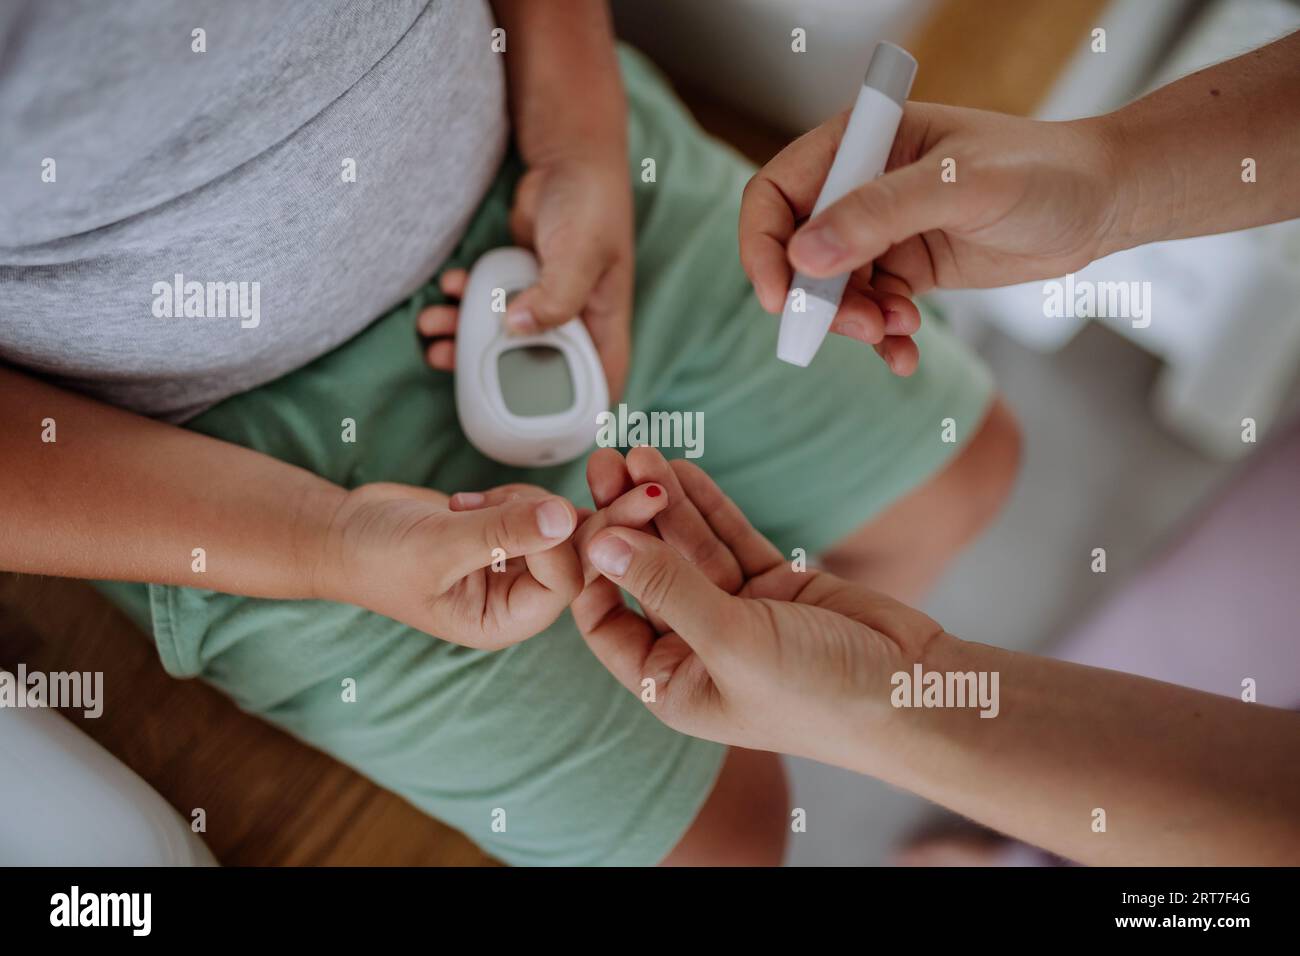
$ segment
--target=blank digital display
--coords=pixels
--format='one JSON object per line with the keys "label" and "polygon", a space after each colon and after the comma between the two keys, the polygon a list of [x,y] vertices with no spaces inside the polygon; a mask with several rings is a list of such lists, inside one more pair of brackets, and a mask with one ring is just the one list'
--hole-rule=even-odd
{"label": "blank digital display", "polygon": [[567,361],[562,352],[552,347],[536,345],[513,348],[501,353],[498,359],[498,372],[503,398],[507,408],[512,414],[522,417],[533,417],[558,414],[566,411],[574,405],[573,384]]}

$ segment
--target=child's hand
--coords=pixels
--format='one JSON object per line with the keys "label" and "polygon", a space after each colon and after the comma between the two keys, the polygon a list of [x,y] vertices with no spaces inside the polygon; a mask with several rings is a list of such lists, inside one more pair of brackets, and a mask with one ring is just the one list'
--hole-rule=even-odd
{"label": "child's hand", "polygon": [[[600,357],[608,380],[611,402],[621,394],[628,368],[634,259],[631,192],[624,159],[617,155],[593,154],[584,156],[563,156],[531,167],[518,184],[511,214],[511,229],[516,242],[535,251],[541,268],[538,283],[511,300],[506,317],[507,325],[523,334],[557,326],[576,316],[584,320]],[[435,369],[453,369],[458,308],[451,304],[426,308],[416,320],[420,333],[435,340],[427,348],[426,359]],[[449,270],[439,279],[444,293],[455,300],[463,294],[466,278],[465,270]]]}
{"label": "child's hand", "polygon": [[[613,525],[589,536],[578,548],[603,577],[589,584],[573,605],[574,618],[595,654],[620,682],[646,700],[647,687],[653,689],[652,712],[667,725],[684,732],[734,745],[798,754],[853,767],[862,754],[844,747],[846,721],[870,731],[889,715],[890,675],[911,666],[940,627],[925,615],[888,598],[813,569],[798,573],[695,464],[674,460],[667,488],[670,505],[654,519],[662,538]],[[648,616],[644,618],[624,605],[619,586],[635,597]],[[735,588],[719,586],[718,578],[741,581]]]}
{"label": "child's hand", "polygon": [[321,597],[361,606],[448,641],[486,649],[498,649],[524,640],[551,625],[582,587],[581,565],[570,539],[579,518],[571,502],[529,485],[510,485],[477,495],[446,496],[425,488],[377,482],[348,492],[329,527],[313,590]]}
{"label": "child's hand", "polygon": [[568,501],[529,484],[511,484],[479,493],[457,493],[449,499],[437,491],[380,482],[350,491],[331,524],[315,590],[318,596],[362,606],[448,641],[485,649],[498,649],[523,641],[549,626],[581,590],[584,572],[574,546],[610,524],[641,528],[666,506],[668,498],[662,485],[647,484],[615,497],[594,515],[580,515]]}

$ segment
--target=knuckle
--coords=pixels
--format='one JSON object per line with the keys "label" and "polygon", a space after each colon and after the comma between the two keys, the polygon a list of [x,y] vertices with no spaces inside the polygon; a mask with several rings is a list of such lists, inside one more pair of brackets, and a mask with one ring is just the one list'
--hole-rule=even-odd
{"label": "knuckle", "polygon": [[510,552],[517,538],[514,529],[516,524],[513,509],[503,508],[501,512],[483,527],[483,543],[489,554],[498,549]]}
{"label": "knuckle", "polygon": [[690,544],[683,555],[689,562],[703,570],[712,580],[716,580],[721,572],[726,571],[733,562],[729,551],[723,547],[717,538],[710,534]]}
{"label": "knuckle", "polygon": [[[429,517],[427,527],[434,542],[464,540],[465,529],[463,525],[457,529],[456,513],[444,512]],[[458,567],[454,559],[445,559],[432,562],[431,586],[436,594],[442,594],[450,590],[461,577]]]}
{"label": "knuckle", "polygon": [[552,590],[561,606],[560,610],[574,602],[582,592],[584,584],[580,570],[575,570],[572,574],[566,575],[563,580],[555,583]]}
{"label": "knuckle", "polygon": [[677,575],[676,571],[670,564],[658,557],[648,560],[641,570],[638,599],[644,606],[653,611],[658,611],[664,607],[673,589]]}

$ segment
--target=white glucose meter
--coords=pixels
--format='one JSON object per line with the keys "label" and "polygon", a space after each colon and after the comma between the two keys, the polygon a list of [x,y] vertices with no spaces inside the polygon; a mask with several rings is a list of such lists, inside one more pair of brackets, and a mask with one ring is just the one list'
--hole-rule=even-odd
{"label": "white glucose meter", "polygon": [[535,257],[526,249],[506,247],[490,251],[473,264],[461,302],[456,338],[455,395],[460,426],[473,446],[488,457],[505,464],[522,467],[540,467],[567,462],[583,454],[595,442],[598,414],[608,409],[608,387],[599,358],[586,327],[577,317],[554,329],[530,335],[509,335],[505,326],[506,307],[512,297],[534,284],[539,273]]}

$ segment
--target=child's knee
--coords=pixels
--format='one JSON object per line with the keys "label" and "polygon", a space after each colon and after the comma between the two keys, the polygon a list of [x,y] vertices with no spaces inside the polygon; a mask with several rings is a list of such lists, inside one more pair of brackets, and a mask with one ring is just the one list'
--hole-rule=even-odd
{"label": "child's knee", "polygon": [[780,757],[773,753],[732,748],[728,753],[713,790],[688,831],[661,864],[667,866],[779,866],[782,861],[790,822],[788,786]]}
{"label": "child's knee", "polygon": [[859,580],[902,600],[915,600],[925,592],[952,557],[993,519],[1009,496],[1020,468],[1021,430],[1008,406],[996,399],[975,435],[946,467],[867,524],[850,533],[823,556],[825,568],[843,577]]}
{"label": "child's knee", "polygon": [[1020,469],[1022,445],[1022,433],[1018,422],[1009,407],[999,399],[994,404],[973,440],[954,463],[951,476],[947,476],[957,493],[953,495],[953,521],[960,540],[965,541],[981,530],[998,514],[1011,492]]}

